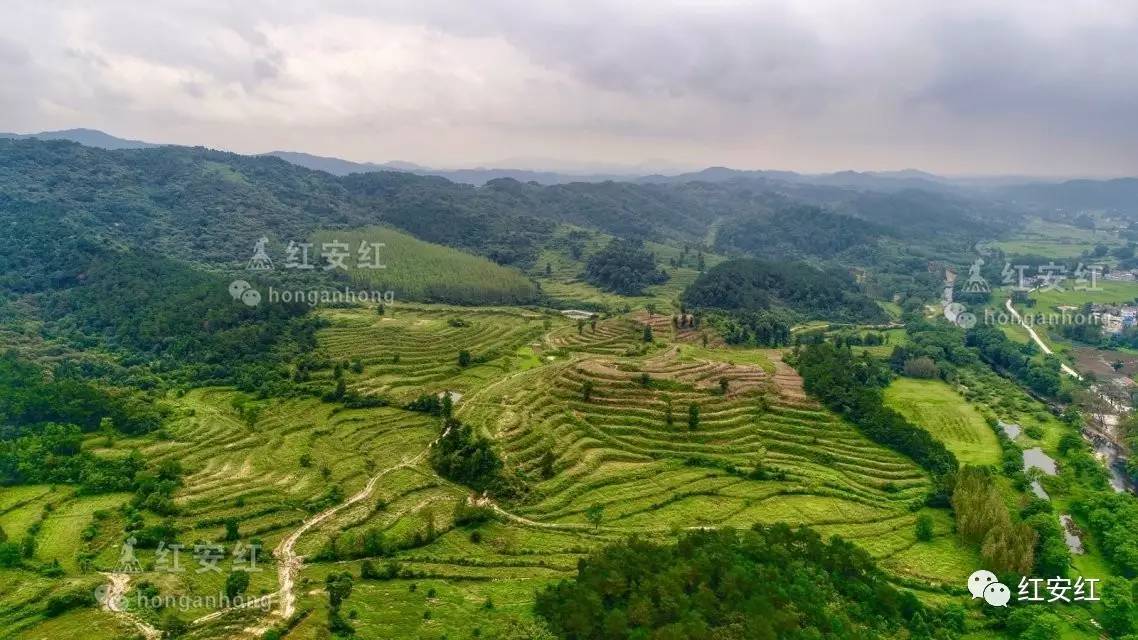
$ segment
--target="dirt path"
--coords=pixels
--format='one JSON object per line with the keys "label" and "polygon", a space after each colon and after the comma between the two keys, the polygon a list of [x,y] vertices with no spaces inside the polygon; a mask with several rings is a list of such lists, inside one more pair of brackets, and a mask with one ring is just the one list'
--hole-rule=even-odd
{"label": "dirt path", "polygon": [[371,478],[364,488],[341,503],[317,514],[306,520],[292,533],[279,544],[273,552],[278,561],[279,607],[279,615],[287,620],[295,611],[295,597],[294,588],[295,580],[303,564],[303,557],[296,554],[294,550],[297,541],[307,532],[317,525],[343,510],[368,498],[381,478],[396,470],[413,466],[425,457],[429,451],[447,432],[443,433],[429,444],[427,448],[411,459],[406,459],[398,464],[381,471]]}
{"label": "dirt path", "polygon": [[379,480],[390,472],[410,466],[419,460],[425,454],[420,454],[413,459],[404,461],[380,472],[369,480],[365,487],[345,501],[321,512],[304,521],[301,526],[283,540],[273,552],[278,561],[279,613],[285,619],[291,617],[295,611],[295,599],[294,586],[295,580],[303,564],[303,556],[296,555],[294,548],[300,537],[317,525],[327,520],[344,509],[360,502],[370,496]]}
{"label": "dirt path", "polygon": [[[1012,300],[1010,298],[1005,301],[1005,306],[1015,321],[1025,328],[1033,340],[1042,351],[1048,355],[1053,355],[1052,349],[1043,341],[1032,327],[1024,323],[1020,315],[1014,308],[1012,304]],[[1061,363],[1061,370],[1068,375],[1080,380],[1083,379],[1081,375],[1065,363]]]}
{"label": "dirt path", "polygon": [[162,632],[135,615],[125,610],[126,596],[130,586],[131,575],[126,573],[103,573],[109,581],[105,588],[105,594],[102,601],[103,609],[119,616],[133,623],[142,635],[149,640],[158,640],[163,636]]}
{"label": "dirt path", "polygon": [[544,529],[567,530],[581,530],[592,531],[594,526],[590,525],[567,523],[545,523],[536,521],[514,514],[503,509],[498,504],[488,497],[482,497],[471,501],[475,506],[488,507],[496,513],[509,520],[527,526]]}

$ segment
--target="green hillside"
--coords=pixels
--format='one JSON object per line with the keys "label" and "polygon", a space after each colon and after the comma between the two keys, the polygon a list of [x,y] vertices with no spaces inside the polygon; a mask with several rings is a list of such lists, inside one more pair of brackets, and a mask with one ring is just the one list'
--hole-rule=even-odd
{"label": "green hillside", "polygon": [[[393,290],[395,299],[464,304],[526,304],[535,301],[538,294],[537,287],[519,271],[498,265],[488,259],[443,246],[426,242],[390,228],[373,227],[359,230],[323,231],[313,234],[311,241],[315,246],[335,242],[347,243],[353,253],[352,259],[346,262],[353,285],[380,291]],[[354,254],[361,245],[379,245],[367,260],[359,261]],[[384,266],[380,268],[360,267],[361,264]]]}

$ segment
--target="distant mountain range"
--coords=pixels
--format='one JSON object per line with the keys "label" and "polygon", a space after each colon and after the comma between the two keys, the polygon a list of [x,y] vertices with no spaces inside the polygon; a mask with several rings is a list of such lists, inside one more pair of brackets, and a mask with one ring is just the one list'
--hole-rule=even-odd
{"label": "distant mountain range", "polygon": [[413,163],[396,161],[383,163],[357,162],[331,157],[319,156],[301,152],[273,151],[264,155],[275,156],[297,165],[311,169],[324,171],[338,176],[379,171],[397,171],[442,177],[455,182],[480,186],[492,180],[506,178],[524,182],[536,182],[540,184],[564,184],[576,182],[631,181],[635,176],[615,174],[575,174],[503,168],[482,168],[451,170],[434,169]]}
{"label": "distant mountain range", "polygon": [[[915,190],[945,193],[979,192],[1032,207],[1063,210],[1100,209],[1138,214],[1138,178],[1125,178],[1106,180],[1077,179],[1064,181],[1016,177],[949,178],[914,169],[860,172],[851,170],[821,174],[804,174],[791,171],[767,170],[739,170],[723,167],[710,167],[699,171],[667,175],[657,174],[641,176],[616,173],[572,173],[505,168],[436,169],[409,162],[395,161],[380,163],[354,161],[299,152],[278,150],[262,154],[280,158],[292,164],[338,176],[381,171],[395,171],[427,176],[438,176],[457,183],[481,186],[495,180],[506,179],[549,185],[608,181],[647,184],[680,184],[690,182],[751,182],[760,187],[774,187],[778,185],[800,185],[884,192]],[[143,141],[119,138],[98,130],[78,128],[29,134],[0,133],[0,138],[36,138],[44,140],[67,140],[88,146],[111,150],[152,148],[164,145]]]}
{"label": "distant mountain range", "polygon": [[130,149],[153,148],[161,145],[142,141],[119,138],[98,130],[78,128],[55,131],[51,131],[29,134],[21,134],[0,132],[0,138],[12,139],[33,138],[44,140],[67,140],[88,146],[112,150],[123,149]]}

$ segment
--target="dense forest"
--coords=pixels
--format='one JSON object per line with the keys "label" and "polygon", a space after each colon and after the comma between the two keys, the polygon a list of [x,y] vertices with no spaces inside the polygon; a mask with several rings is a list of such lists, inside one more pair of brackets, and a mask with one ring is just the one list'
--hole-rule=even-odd
{"label": "dense forest", "polygon": [[[787,250],[829,258],[833,248],[854,246],[875,247],[872,238],[940,225],[942,233],[922,233],[921,244],[967,247],[1000,220],[1005,225],[1016,219],[1013,211],[994,211],[985,202],[918,191],[868,194],[844,189],[750,179],[664,183],[604,182],[545,186],[508,179],[492,180],[482,187],[454,183],[442,178],[387,171],[337,176],[300,167],[271,156],[246,156],[204,149],[171,146],[143,149],[104,150],[62,141],[0,140],[0,193],[19,201],[59,205],[63,220],[81,221],[88,232],[176,257],[218,266],[234,266],[247,258],[254,241],[266,234],[277,249],[321,229],[347,229],[386,223],[423,239],[489,257],[500,263],[532,267],[543,242],[561,222],[591,228],[621,237],[688,242],[702,240],[717,221],[723,221],[723,230],[768,230],[786,236]],[[769,240],[730,232],[717,235],[734,250],[764,256]],[[886,265],[892,258],[870,253],[850,257]],[[894,246],[886,251],[891,257],[900,253]]]}
{"label": "dense forest", "polygon": [[0,485],[63,483],[75,485],[84,493],[100,493],[114,491],[136,491],[135,505],[164,513],[173,509],[171,497],[181,471],[175,466],[165,465],[150,471],[146,462],[135,450],[126,455],[98,456],[83,447],[84,441],[89,434],[97,434],[106,442],[120,436],[137,436],[157,430],[166,416],[166,409],[151,398],[132,392],[111,390],[76,377],[65,365],[49,372],[11,353],[0,356]]}
{"label": "dense forest", "polygon": [[889,230],[867,221],[850,216],[832,213],[815,206],[801,205],[788,205],[764,214],[737,218],[721,225],[716,236],[716,248],[722,252],[741,252],[769,259],[800,259],[808,257],[833,257],[854,246],[873,244],[878,237],[892,234]]}
{"label": "dense forest", "polygon": [[317,321],[307,314],[308,307],[299,303],[250,306],[234,301],[228,290],[229,279],[143,249],[131,251],[118,248],[95,232],[87,233],[52,206],[0,199],[0,221],[19,219],[20,233],[0,236],[0,265],[5,276],[0,282],[0,295],[20,297],[23,314],[46,321],[41,333],[80,348],[99,346],[118,354],[121,367],[140,366],[174,380],[201,382],[230,382],[246,390],[278,390],[289,374],[285,364],[312,349]]}
{"label": "dense forest", "polygon": [[850,322],[866,322],[883,321],[887,316],[872,300],[862,293],[852,277],[840,270],[821,270],[804,263],[780,263],[751,259],[739,259],[721,263],[700,276],[683,294],[683,302],[690,307],[731,311],[753,311],[784,309],[807,317]]}
{"label": "dense forest", "polygon": [[668,281],[668,275],[657,266],[655,258],[639,240],[627,240],[617,238],[588,258],[583,276],[585,280],[601,288],[624,295],[640,295],[646,287]]}
{"label": "dense forest", "polygon": [[552,586],[538,596],[536,609],[558,636],[567,640],[624,639],[696,640],[782,638],[865,638],[878,637],[949,638],[964,630],[963,609],[940,612],[928,609],[912,594],[893,587],[865,552],[836,537],[827,542],[808,528],[793,530],[785,525],[757,526],[748,531],[705,530],[688,533],[674,544],[665,545],[634,539],[610,546],[580,562],[576,579]]}

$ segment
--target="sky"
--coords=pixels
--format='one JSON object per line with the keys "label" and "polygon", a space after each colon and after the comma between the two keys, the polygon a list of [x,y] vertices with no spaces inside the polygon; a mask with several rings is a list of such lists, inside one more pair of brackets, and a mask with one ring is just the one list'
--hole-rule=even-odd
{"label": "sky", "polygon": [[362,161],[409,161],[439,168],[486,166],[564,170],[674,171],[710,166],[805,171],[920,169],[946,174],[989,174],[1111,176],[1138,174],[1138,3],[1029,0],[926,2],[851,1],[695,2],[580,0],[557,2],[490,0],[341,1],[51,2],[6,1],[0,38],[0,130],[24,133],[84,126],[147,141],[208,146],[246,153],[292,150]]}

